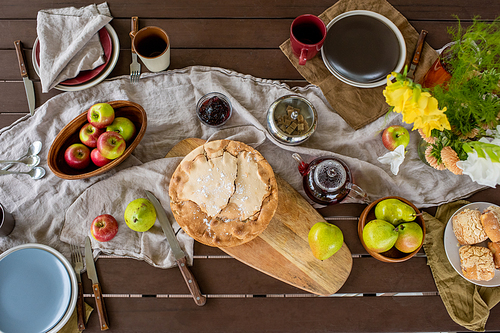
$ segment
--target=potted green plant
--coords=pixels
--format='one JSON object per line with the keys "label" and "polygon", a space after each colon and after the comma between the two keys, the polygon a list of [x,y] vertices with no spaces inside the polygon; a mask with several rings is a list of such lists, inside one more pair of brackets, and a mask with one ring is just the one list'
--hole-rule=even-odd
{"label": "potted green plant", "polygon": [[388,85],[384,92],[386,99],[392,110],[402,113],[404,122],[413,124],[427,143],[425,158],[430,165],[439,170],[447,169],[456,174],[467,174],[475,181],[484,185],[495,186],[500,183],[500,31],[500,17],[491,22],[485,22],[476,17],[468,28],[464,28],[459,21],[456,27],[448,29],[453,42],[442,59],[450,75],[446,82],[427,89],[407,78],[406,73],[394,74],[396,81],[388,80]]}

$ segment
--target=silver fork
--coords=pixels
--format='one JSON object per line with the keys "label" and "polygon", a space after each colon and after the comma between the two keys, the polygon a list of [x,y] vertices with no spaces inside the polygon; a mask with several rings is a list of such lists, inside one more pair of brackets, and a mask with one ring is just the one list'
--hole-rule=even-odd
{"label": "silver fork", "polygon": [[132,83],[135,83],[139,81],[140,75],[141,66],[138,62],[137,59],[137,55],[135,51],[135,49],[133,45],[133,41],[134,37],[138,30],[138,18],[137,16],[133,16],[131,20],[131,29],[130,36],[132,40],[131,46],[132,58],[132,62],[130,65],[130,79]]}
{"label": "silver fork", "polygon": [[73,264],[74,269],[77,277],[78,287],[77,309],[78,327],[80,331],[85,329],[85,319],[84,317],[85,311],[83,293],[83,289],[81,279],[81,272],[84,266],[83,264],[83,260],[80,247],[70,243],[71,253],[71,257]]}

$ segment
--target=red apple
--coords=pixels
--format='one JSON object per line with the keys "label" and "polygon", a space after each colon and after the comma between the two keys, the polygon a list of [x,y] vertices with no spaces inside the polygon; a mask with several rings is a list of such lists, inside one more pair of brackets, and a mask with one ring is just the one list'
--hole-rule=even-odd
{"label": "red apple", "polygon": [[114,238],[118,231],[118,224],[116,220],[112,215],[108,214],[104,214],[96,217],[93,221],[91,225],[91,233],[94,239],[100,242],[105,242],[109,241]]}
{"label": "red apple", "polygon": [[128,143],[136,133],[136,129],[134,123],[130,120],[128,118],[122,117],[116,117],[111,125],[107,126],[106,131],[114,131],[122,135],[126,142]]}
{"label": "red apple", "polygon": [[64,157],[66,162],[71,168],[78,169],[83,169],[89,165],[90,161],[90,149],[83,144],[79,143],[75,143],[67,148],[65,152]]}
{"label": "red apple", "polygon": [[114,121],[115,115],[114,109],[109,104],[105,103],[97,103],[90,107],[87,113],[87,121],[97,128],[104,128],[111,124]]}
{"label": "red apple", "polygon": [[108,159],[103,156],[102,155],[97,148],[94,148],[91,152],[90,156],[92,161],[96,166],[101,167],[107,164],[113,160],[109,159]]}
{"label": "red apple", "polygon": [[91,148],[95,148],[97,145],[97,140],[100,135],[105,132],[105,131],[106,130],[97,128],[91,124],[90,123],[86,123],[81,129],[79,133],[79,137],[81,142],[87,146]]}
{"label": "red apple", "polygon": [[102,134],[98,139],[97,148],[103,157],[110,159],[115,159],[122,155],[126,148],[126,143],[121,135],[113,131],[109,131]]}
{"label": "red apple", "polygon": [[402,145],[406,148],[410,140],[410,136],[408,130],[402,126],[398,125],[392,125],[385,129],[382,135],[382,141],[384,145],[387,149],[391,151],[395,150],[398,146]]}

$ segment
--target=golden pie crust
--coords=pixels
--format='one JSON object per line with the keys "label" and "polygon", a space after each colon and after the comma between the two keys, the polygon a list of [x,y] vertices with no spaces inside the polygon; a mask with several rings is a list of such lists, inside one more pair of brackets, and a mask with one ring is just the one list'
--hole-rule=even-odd
{"label": "golden pie crust", "polygon": [[265,229],[274,215],[278,202],[278,189],[274,173],[270,165],[260,153],[251,147],[241,142],[228,140],[220,140],[206,143],[194,149],[183,159],[173,174],[169,186],[170,205],[175,219],[185,232],[196,240],[206,245],[220,247],[229,247],[243,244],[253,239]]}

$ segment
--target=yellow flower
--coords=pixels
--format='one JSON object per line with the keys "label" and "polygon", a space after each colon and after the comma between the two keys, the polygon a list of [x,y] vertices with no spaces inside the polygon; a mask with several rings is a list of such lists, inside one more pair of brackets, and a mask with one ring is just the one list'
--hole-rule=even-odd
{"label": "yellow flower", "polygon": [[387,86],[383,93],[386,98],[387,104],[394,107],[395,112],[401,113],[405,106],[409,101],[412,95],[412,90],[409,86],[409,81],[397,81],[393,83],[390,79],[390,74],[387,78]]}
{"label": "yellow flower", "polygon": [[391,75],[396,77],[396,73],[393,73],[387,77],[387,86],[383,93],[388,104],[394,107],[394,112],[402,113],[404,122],[409,124],[414,123],[414,129],[421,129],[427,137],[431,137],[431,130],[436,129],[441,131],[444,129],[451,129],[449,122],[445,114],[446,108],[439,110],[438,101],[428,92],[423,92],[420,85],[412,85],[410,80],[397,80],[394,82],[391,81]]}
{"label": "yellow flower", "polygon": [[443,112],[431,115],[427,115],[421,116],[415,119],[413,129],[422,129],[424,135],[430,137],[432,129],[438,129],[440,132],[444,129],[451,129],[450,125],[447,118]]}

